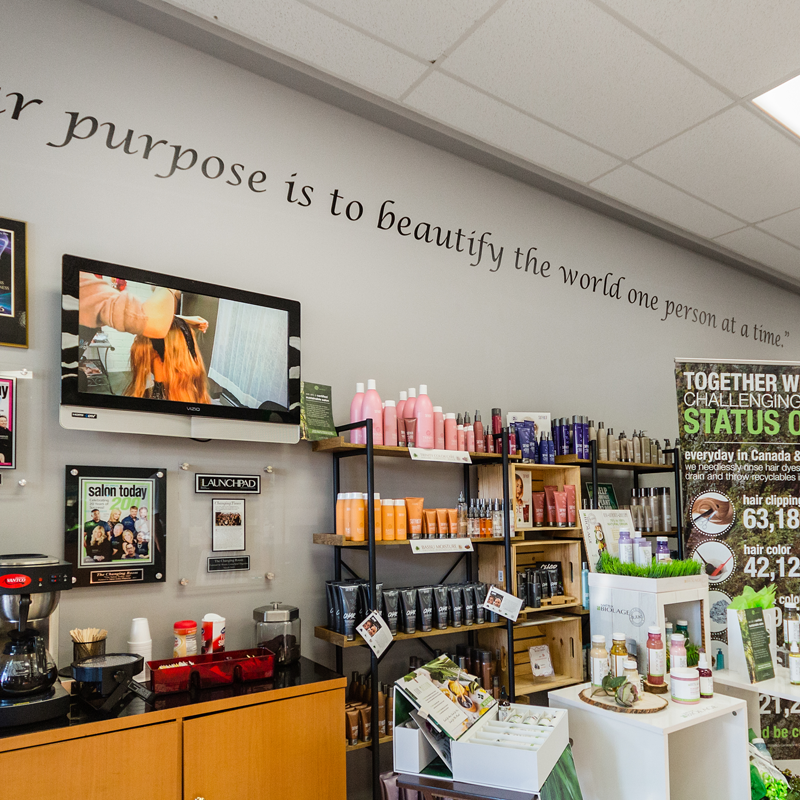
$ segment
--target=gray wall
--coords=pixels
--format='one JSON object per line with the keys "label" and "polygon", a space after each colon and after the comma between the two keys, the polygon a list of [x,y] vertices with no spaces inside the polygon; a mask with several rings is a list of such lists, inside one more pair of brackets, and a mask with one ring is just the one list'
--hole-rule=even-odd
{"label": "gray wall", "polygon": [[[300,300],[303,311],[303,374],[307,379],[333,385],[336,419],[345,422],[355,382],[374,377],[385,400],[411,385],[428,384],[433,401],[451,411],[480,408],[486,422],[492,407],[586,414],[619,429],[643,428],[657,437],[677,435],[672,361],[675,356],[798,360],[797,297],[656,239],[293,92],[72,1],[7,0],[4,10],[0,103],[11,109],[10,91],[45,101],[25,109],[18,120],[0,113],[1,214],[29,222],[30,349],[0,349],[0,370],[28,368],[36,377],[21,384],[18,469],[0,486],[2,551],[63,552],[63,474],[64,464],[161,466],[169,469],[169,552],[166,584],[71,591],[62,601],[60,660],[70,655],[66,631],[78,625],[108,627],[111,648],[123,648],[132,616],[150,617],[156,658],[170,655],[172,621],[215,610],[228,618],[230,647],[249,645],[252,608],[274,598],[301,606],[304,654],[332,665],[333,650],[313,639],[313,626],[324,621],[323,580],[331,575],[333,553],[311,544],[311,533],[331,528],[331,460],[311,453],[309,445],[279,446],[71,432],[58,427],[60,261],[65,252]],[[193,471],[260,472],[267,464],[275,467],[274,490],[261,506],[249,533],[276,579],[242,587],[187,591],[177,583],[189,556],[187,519],[204,519],[206,499],[197,499],[187,487]],[[63,147],[69,111],[115,123],[114,144],[132,130],[224,160],[227,174],[215,181],[202,176],[199,165],[164,180],[173,150],[162,144],[147,159],[105,146],[108,129]],[[500,267],[455,251],[377,228],[378,210],[387,199],[396,213],[467,234],[487,232],[505,250]],[[387,497],[422,494],[434,505],[452,504],[458,491],[458,472],[440,467],[392,463],[378,467],[379,490]],[[395,550],[384,558],[387,585],[434,579],[446,570],[448,560],[438,556],[423,563]],[[625,279],[620,300],[564,284],[559,267]],[[663,321],[666,298],[716,314],[716,330],[672,316]],[[518,247],[552,263],[548,279],[515,268],[513,250]],[[780,348],[739,335],[743,323],[765,325],[785,338]],[[330,214],[332,190],[365,207],[360,221]],[[287,184],[295,172],[297,182],[315,187],[310,207],[286,202]],[[646,310],[626,301],[630,287],[659,296],[658,310]],[[233,162],[244,164],[245,185],[225,185]],[[257,194],[246,187],[246,176],[258,169],[267,175]],[[736,333],[722,331],[724,317],[735,317]]]}

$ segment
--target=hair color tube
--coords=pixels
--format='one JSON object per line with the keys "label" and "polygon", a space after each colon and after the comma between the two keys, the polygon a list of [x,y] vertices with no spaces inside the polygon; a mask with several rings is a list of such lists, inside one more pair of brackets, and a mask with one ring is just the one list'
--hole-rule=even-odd
{"label": "hair color tube", "polygon": [[448,589],[449,611],[449,616],[452,627],[462,627],[463,606],[462,592],[460,586],[450,586]]}
{"label": "hair color tube", "polygon": [[435,627],[440,630],[446,629],[448,625],[448,596],[447,587],[443,585],[438,585],[433,588],[433,600],[434,622]]}
{"label": "hair color tube", "polygon": [[557,491],[553,493],[556,510],[556,524],[560,527],[568,527],[567,516],[567,496],[566,492]]}
{"label": "hair color tube", "polygon": [[422,515],[424,498],[409,497],[405,499],[408,529],[412,540],[421,538],[422,532]]}
{"label": "hair color tube", "polygon": [[385,589],[382,594],[383,604],[383,613],[393,637],[398,633],[398,612],[399,594],[397,589]]}
{"label": "hair color tube", "polygon": [[399,608],[399,618],[403,633],[416,633],[416,600],[417,590],[414,588],[405,588],[399,590],[400,605]]}
{"label": "hair color tube", "polygon": [[547,524],[550,526],[557,526],[557,514],[555,500],[556,487],[552,486],[545,486],[544,488],[546,500],[547,518]]}
{"label": "hair color tube", "polygon": [[532,492],[533,516],[533,523],[535,527],[543,527],[545,523],[545,492]]}
{"label": "hair color tube", "polygon": [[575,485],[565,485],[564,490],[566,494],[567,504],[567,523],[569,527],[575,527],[577,524],[577,512],[576,489]]}
{"label": "hair color tube", "polygon": [[417,590],[417,617],[421,630],[425,632],[433,630],[433,587],[419,587]]}
{"label": "hair color tube", "polygon": [[357,610],[359,588],[359,584],[343,584],[339,583],[337,589],[341,609],[342,627],[341,633],[344,633],[348,641],[353,641],[355,637],[356,618]]}

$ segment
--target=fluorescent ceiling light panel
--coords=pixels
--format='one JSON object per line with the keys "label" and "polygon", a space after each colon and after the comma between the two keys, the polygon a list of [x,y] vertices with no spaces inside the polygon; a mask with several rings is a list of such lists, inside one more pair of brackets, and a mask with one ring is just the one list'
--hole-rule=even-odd
{"label": "fluorescent ceiling light panel", "polygon": [[762,110],[800,138],[800,75],[777,87],[755,98],[752,102]]}

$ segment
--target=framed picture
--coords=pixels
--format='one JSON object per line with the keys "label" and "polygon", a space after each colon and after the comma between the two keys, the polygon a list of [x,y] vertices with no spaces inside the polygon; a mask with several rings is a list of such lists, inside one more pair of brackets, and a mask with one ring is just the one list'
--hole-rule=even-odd
{"label": "framed picture", "polygon": [[212,552],[229,551],[245,551],[245,499],[213,498],[212,503]]}
{"label": "framed picture", "polygon": [[86,586],[164,582],[166,577],[166,469],[147,468],[68,466],[66,470],[65,536],[65,559],[73,563],[73,586]]}
{"label": "framed picture", "polygon": [[10,377],[0,377],[0,469],[14,469],[16,465],[16,378]]}
{"label": "framed picture", "polygon": [[[604,483],[598,483],[598,509],[615,510],[619,509],[613,485]],[[591,482],[585,482],[586,495],[591,503],[593,499],[593,491]]]}
{"label": "framed picture", "polygon": [[0,218],[0,345],[23,347],[28,347],[27,304],[26,228],[26,223],[7,219]]}

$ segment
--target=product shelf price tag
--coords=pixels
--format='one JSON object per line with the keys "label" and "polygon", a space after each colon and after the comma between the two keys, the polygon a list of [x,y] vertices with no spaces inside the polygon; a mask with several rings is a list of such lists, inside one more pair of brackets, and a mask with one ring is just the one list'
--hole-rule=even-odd
{"label": "product shelf price tag", "polygon": [[472,462],[469,452],[464,451],[457,451],[437,449],[425,449],[413,447],[408,447],[409,453],[412,460],[416,460],[438,462],[462,464],[471,464]]}
{"label": "product shelf price tag", "polygon": [[408,540],[413,554],[432,553],[470,552],[474,551],[472,540],[468,538],[462,538],[458,539],[432,539]]}

